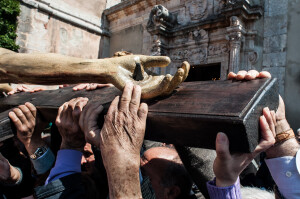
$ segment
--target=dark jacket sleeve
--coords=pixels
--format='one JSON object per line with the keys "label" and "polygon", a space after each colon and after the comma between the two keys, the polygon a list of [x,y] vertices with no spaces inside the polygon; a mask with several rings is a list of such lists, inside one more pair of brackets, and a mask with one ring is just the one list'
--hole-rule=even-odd
{"label": "dark jacket sleeve", "polygon": [[86,198],[85,195],[85,190],[83,182],[82,183],[81,173],[76,173],[61,178],[53,181],[49,183],[46,185],[35,188],[35,192],[34,194],[36,199],[70,199],[68,198],[77,199],[81,199]]}

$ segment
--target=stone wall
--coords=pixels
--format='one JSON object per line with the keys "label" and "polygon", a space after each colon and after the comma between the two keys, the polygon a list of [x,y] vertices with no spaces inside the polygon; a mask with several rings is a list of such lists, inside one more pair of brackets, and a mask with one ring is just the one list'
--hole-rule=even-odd
{"label": "stone wall", "polygon": [[94,1],[91,3],[79,0],[75,1],[66,0],[62,1],[55,0],[51,1],[45,0],[21,0],[21,13],[19,17],[17,33],[18,37],[16,42],[20,45],[20,52],[30,53],[33,52],[46,52],[57,53],[72,56],[86,58],[98,58],[100,41],[102,35],[108,35],[101,28],[101,16],[105,6],[105,0],[100,0]]}
{"label": "stone wall", "polygon": [[[85,58],[98,58],[99,54],[99,47],[101,40],[101,38],[109,35],[101,27],[101,17],[107,1],[103,0],[84,1],[78,0],[21,0],[21,12],[18,20],[17,37],[16,42],[20,47],[19,52],[24,53],[33,53],[37,52],[41,53],[56,53],[71,56]],[[52,86],[27,85],[30,87],[43,87],[47,89],[54,89],[58,87]],[[16,87],[17,85],[12,84],[12,87]]]}
{"label": "stone wall", "polygon": [[300,5],[299,0],[290,0],[288,7],[288,15],[287,38],[287,64],[285,70],[285,103],[287,115],[287,118],[295,133],[300,126],[300,67],[300,55],[299,57],[300,41],[299,37],[300,29]]}
{"label": "stone wall", "polygon": [[[142,25],[136,25],[138,26],[133,26],[128,28],[112,34],[110,38],[110,56],[112,56],[115,52],[120,51],[127,51],[136,54],[141,54],[143,45],[143,29]],[[125,36],[126,38],[123,37]]]}
{"label": "stone wall", "polygon": [[287,62],[286,58],[287,42],[288,6],[288,0],[265,0],[264,11],[264,38],[263,58],[262,69],[271,72],[272,76],[278,78],[279,82],[280,93],[284,98],[284,93],[285,75]]}

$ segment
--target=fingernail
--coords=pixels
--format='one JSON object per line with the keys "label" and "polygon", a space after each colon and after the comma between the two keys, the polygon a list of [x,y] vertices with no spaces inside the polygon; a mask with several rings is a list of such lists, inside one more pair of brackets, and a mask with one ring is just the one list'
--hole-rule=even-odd
{"label": "fingernail", "polygon": [[220,132],[217,134],[217,141],[220,143],[225,143],[226,141],[226,135],[224,133]]}

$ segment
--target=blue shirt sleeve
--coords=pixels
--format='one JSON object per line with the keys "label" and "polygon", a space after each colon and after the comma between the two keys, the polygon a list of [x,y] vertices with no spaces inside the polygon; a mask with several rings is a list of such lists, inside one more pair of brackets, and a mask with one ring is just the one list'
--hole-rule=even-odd
{"label": "blue shirt sleeve", "polygon": [[299,149],[295,157],[290,156],[278,157],[280,158],[265,159],[265,161],[274,180],[280,192],[285,198],[292,199],[299,199],[300,197],[300,188],[299,190],[300,184],[300,154]]}
{"label": "blue shirt sleeve", "polygon": [[80,151],[68,149],[63,149],[58,151],[55,165],[52,169],[45,183],[46,184],[48,184],[50,182],[63,177],[69,175],[76,173],[80,173],[81,171],[81,162],[82,154]]}
{"label": "blue shirt sleeve", "polygon": [[227,187],[218,187],[217,188],[215,179],[212,181],[207,182],[207,188],[211,199],[242,199],[240,191],[240,185],[239,178],[238,178],[235,184],[231,186]]}

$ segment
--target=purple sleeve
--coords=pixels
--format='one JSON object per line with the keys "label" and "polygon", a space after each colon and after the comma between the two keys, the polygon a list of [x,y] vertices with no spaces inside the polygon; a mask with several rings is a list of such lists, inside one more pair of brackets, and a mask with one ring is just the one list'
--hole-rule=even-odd
{"label": "purple sleeve", "polygon": [[63,177],[68,175],[81,172],[81,162],[82,154],[80,151],[68,149],[62,149],[64,150],[59,150],[57,154],[57,157],[55,165],[51,170],[49,175],[45,183],[45,185],[52,181]]}
{"label": "purple sleeve", "polygon": [[231,186],[227,187],[217,187],[216,184],[215,179],[212,181],[207,182],[207,188],[211,199],[242,199],[240,191],[240,185],[239,178],[238,178],[235,184]]}

